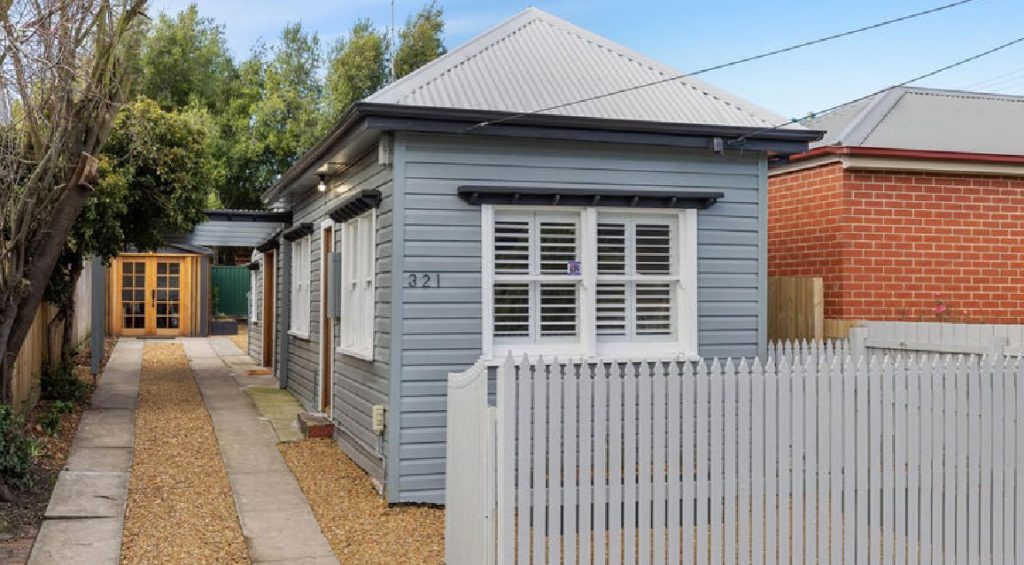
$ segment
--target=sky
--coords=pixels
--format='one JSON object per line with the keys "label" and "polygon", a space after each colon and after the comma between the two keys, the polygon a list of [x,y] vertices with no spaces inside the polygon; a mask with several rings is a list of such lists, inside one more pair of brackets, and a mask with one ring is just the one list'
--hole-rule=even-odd
{"label": "sky", "polygon": [[[775,0],[771,2],[726,0],[535,0],[531,3],[502,0],[438,0],[446,15],[445,45],[452,49],[531,5],[686,72],[740,58],[945,4],[953,0]],[[793,52],[703,75],[701,79],[790,118],[802,116],[867,94],[943,66],[1024,35],[1024,3],[1020,0],[976,0],[948,10]],[[385,0],[198,0],[199,13],[223,24],[229,46],[237,58],[244,58],[257,40],[273,43],[285,23],[297,21],[317,32],[326,45],[344,36],[357,18],[369,18],[381,28],[391,25],[391,3]],[[921,86],[961,89],[1024,95],[1024,47],[1024,43],[916,84]],[[423,5],[422,0],[394,0],[394,19],[398,26]],[[152,0],[153,12],[176,13],[192,0]]]}

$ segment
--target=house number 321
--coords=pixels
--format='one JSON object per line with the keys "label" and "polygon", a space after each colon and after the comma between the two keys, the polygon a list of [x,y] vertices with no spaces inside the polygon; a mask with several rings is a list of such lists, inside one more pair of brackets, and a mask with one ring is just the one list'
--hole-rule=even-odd
{"label": "house number 321", "polygon": [[439,288],[441,285],[441,277],[440,273],[409,273],[407,276],[407,288]]}

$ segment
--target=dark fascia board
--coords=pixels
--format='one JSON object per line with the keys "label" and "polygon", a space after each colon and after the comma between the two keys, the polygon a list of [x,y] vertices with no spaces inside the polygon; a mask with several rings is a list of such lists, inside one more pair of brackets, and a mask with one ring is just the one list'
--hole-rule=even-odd
{"label": "dark fascia board", "polygon": [[279,239],[283,230],[279,230],[267,240],[256,247],[259,252],[264,253],[273,249],[277,249],[280,244]]}
{"label": "dark fascia board", "polygon": [[[469,126],[502,120],[509,120],[498,125],[512,125],[587,130],[597,130],[611,132],[656,133],[703,137],[720,137],[728,139],[795,141],[811,142],[821,139],[826,132],[806,129],[764,128],[731,126],[708,124],[694,124],[598,118],[541,114],[520,115],[515,113],[464,109],[360,102],[354,105],[364,117],[393,117],[461,122],[467,122]],[[497,125],[483,125],[466,133],[474,133]]]}
{"label": "dark fascia board", "polygon": [[[805,153],[809,142],[821,139],[825,132],[815,130],[778,128],[774,129],[698,124],[686,124],[534,114],[527,116],[504,112],[357,102],[350,107],[325,137],[297,160],[262,196],[266,203],[274,202],[286,188],[331,154],[335,147],[350,137],[367,130],[396,131],[561,139],[675,146],[682,147],[711,148],[714,138],[721,138],[725,141],[744,139],[739,149],[780,154]],[[501,124],[474,127],[481,123],[502,120],[509,119]]]}
{"label": "dark fascia board", "polygon": [[347,196],[328,214],[335,222],[344,222],[361,214],[367,211],[378,207],[382,199],[382,193],[376,189],[364,189]]}
{"label": "dark fascia board", "polygon": [[294,241],[302,237],[312,234],[314,230],[314,225],[310,222],[304,222],[293,227],[285,231],[281,234],[284,239],[289,242]]}
{"label": "dark fascia board", "polygon": [[722,191],[689,190],[685,191],[671,191],[648,189],[563,188],[506,186],[464,185],[458,187],[459,197],[471,204],[523,205],[586,206],[685,209],[706,209],[724,196]]}
{"label": "dark fascia board", "polygon": [[257,210],[212,209],[208,209],[203,211],[208,220],[234,221],[245,222],[256,222],[291,223],[293,214],[289,211]]}

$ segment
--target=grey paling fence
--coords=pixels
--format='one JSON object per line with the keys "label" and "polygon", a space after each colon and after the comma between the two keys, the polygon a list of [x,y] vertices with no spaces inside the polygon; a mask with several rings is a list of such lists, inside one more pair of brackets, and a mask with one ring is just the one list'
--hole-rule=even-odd
{"label": "grey paling fence", "polygon": [[1024,420],[1024,366],[1015,359],[1000,357],[874,357],[870,363],[849,360],[840,344],[779,344],[769,362],[749,361],[607,363],[507,362],[498,369],[495,406],[488,406],[488,368],[480,364],[450,379],[448,424],[446,541],[447,563],[753,563],[1024,563]]}

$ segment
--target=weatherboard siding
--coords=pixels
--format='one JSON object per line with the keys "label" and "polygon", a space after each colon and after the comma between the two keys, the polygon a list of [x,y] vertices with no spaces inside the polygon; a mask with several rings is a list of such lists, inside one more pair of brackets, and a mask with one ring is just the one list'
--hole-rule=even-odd
{"label": "weatherboard siding", "polygon": [[[372,405],[387,404],[390,369],[390,322],[391,224],[392,180],[391,167],[378,165],[375,151],[360,160],[340,178],[332,181],[352,186],[350,190],[379,189],[384,198],[377,211],[376,312],[373,362],[366,361],[336,352],[341,325],[335,323],[335,342],[332,346],[334,365],[332,384],[332,419],[336,425],[337,440],[347,454],[376,480],[384,482],[383,458],[387,443],[372,432]],[[293,211],[293,225],[309,222],[315,227],[311,236],[310,321],[308,338],[289,335],[288,386],[306,410],[319,412],[320,337],[322,223],[345,194],[332,190],[322,193],[313,189],[294,204]],[[340,223],[334,231],[334,250],[341,251]],[[291,244],[282,240],[282,246]]]}
{"label": "weatherboard siding", "polygon": [[489,139],[407,134],[397,137],[404,146],[404,224],[402,274],[442,273],[442,286],[436,289],[403,288],[401,311],[400,442],[398,468],[398,502],[443,502],[447,373],[463,370],[481,356],[481,209],[457,198],[457,187],[465,184],[662,189],[714,189],[724,191],[724,198],[698,215],[699,352],[706,357],[755,355],[763,341],[764,271],[762,233],[766,189],[762,154],[716,155],[709,152],[606,144]]}

